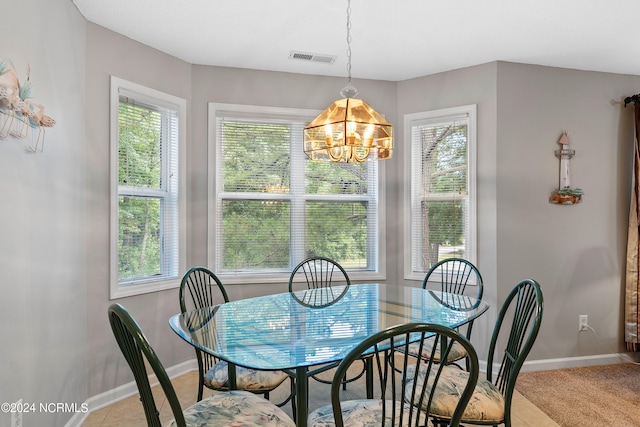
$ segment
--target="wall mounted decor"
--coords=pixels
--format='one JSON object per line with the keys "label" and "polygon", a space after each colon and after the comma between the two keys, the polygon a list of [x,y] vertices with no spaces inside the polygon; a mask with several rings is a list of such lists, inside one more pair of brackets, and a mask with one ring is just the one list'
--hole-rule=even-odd
{"label": "wall mounted decor", "polygon": [[0,139],[5,139],[9,136],[17,138],[27,138],[31,133],[31,138],[35,143],[27,147],[27,151],[35,153],[44,149],[45,128],[55,126],[55,120],[44,114],[44,106],[30,100],[34,90],[30,80],[30,70],[27,66],[27,77],[24,83],[20,84],[16,70],[10,61],[0,59]]}
{"label": "wall mounted decor", "polygon": [[570,160],[575,154],[575,150],[569,148],[569,139],[566,131],[564,131],[558,141],[561,147],[561,149],[555,151],[556,157],[560,159],[559,183],[559,187],[550,198],[549,202],[554,204],[571,205],[579,203],[582,201],[583,191],[579,188],[572,188],[570,184]]}

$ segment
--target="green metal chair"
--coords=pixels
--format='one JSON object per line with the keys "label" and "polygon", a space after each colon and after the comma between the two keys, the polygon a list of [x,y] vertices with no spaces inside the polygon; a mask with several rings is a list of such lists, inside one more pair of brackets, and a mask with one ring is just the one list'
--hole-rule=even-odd
{"label": "green metal chair", "polygon": [[[481,274],[474,264],[467,260],[462,258],[447,258],[436,263],[432,267],[426,274],[423,280],[422,288],[427,289],[435,284],[443,292],[458,295],[469,295],[481,301],[483,294],[483,280]],[[461,346],[457,345],[451,351],[445,363],[450,364],[465,358],[466,354]],[[423,352],[421,357],[426,358],[431,354],[430,350],[433,344],[433,340],[429,340],[423,347]],[[466,338],[470,340],[473,324],[473,320],[464,326]],[[409,353],[417,357],[419,355],[416,344],[409,345]],[[439,354],[434,354],[434,361],[440,363],[440,358]]]}
{"label": "green metal chair", "polygon": [[[440,395],[448,403],[453,402],[453,415],[448,425],[458,427],[464,410],[471,397],[479,375],[478,361],[475,350],[469,341],[455,330],[440,325],[424,323],[410,323],[390,327],[371,336],[350,351],[337,368],[331,388],[331,404],[320,408],[310,413],[308,426],[339,427],[348,426],[371,427],[415,427],[432,425],[428,414],[436,403],[441,402]],[[376,385],[374,399],[343,400],[340,390],[344,376],[354,362],[366,355],[373,360]],[[429,337],[434,337],[436,345],[432,348],[432,353],[443,351],[445,355],[450,351],[453,343],[461,345],[467,352],[471,366],[468,372],[460,370],[446,370],[447,365],[434,363],[432,358],[427,359],[415,358],[408,354],[395,351],[396,347],[413,340],[420,346]],[[413,381],[417,373],[431,381]],[[465,372],[464,384],[459,384],[458,377],[460,372]],[[443,341],[448,343],[446,349],[439,348]],[[450,386],[454,382],[459,386],[455,389]]]}
{"label": "green metal chair", "polygon": [[[308,258],[299,263],[292,271],[289,279],[288,288],[294,299],[303,305],[315,308],[321,308],[337,303],[346,293],[351,283],[348,275],[344,268],[336,261],[327,257],[318,256]],[[367,367],[366,359],[364,359],[362,369],[356,374],[344,379],[343,386],[345,390],[347,383],[356,381],[366,373]],[[332,379],[328,376],[324,378],[318,374],[310,376],[321,383],[332,384]],[[328,366],[326,372],[338,364]]]}
{"label": "green metal chair", "polygon": [[338,301],[347,291],[350,284],[350,280],[348,274],[338,262],[326,257],[311,257],[302,261],[293,269],[289,279],[289,290],[299,302],[305,305],[318,308],[324,307],[332,304]]}
{"label": "green metal chair", "polygon": [[[205,267],[198,266],[190,269],[183,276],[179,292],[180,306],[182,313],[196,309],[200,309],[229,302],[228,295],[222,283],[214,273]],[[236,384],[238,389],[244,390],[263,395],[269,400],[269,393],[279,386],[288,378],[291,382],[291,392],[288,397],[277,405],[282,406],[291,400],[293,412],[295,415],[295,399],[293,399],[295,388],[294,378],[282,371],[262,371],[241,367],[236,367]],[[198,400],[202,400],[203,392],[203,387],[219,391],[228,391],[229,378],[228,363],[217,358],[210,354],[195,348],[197,358],[199,375]]]}
{"label": "green metal chair", "polygon": [[[523,364],[535,341],[541,324],[543,311],[543,295],[540,285],[532,279],[526,279],[517,284],[508,295],[500,310],[490,343],[487,364],[486,378],[479,379],[470,402],[462,417],[462,424],[491,425],[496,426],[503,423],[506,427],[511,427],[511,405],[517,377]],[[453,411],[444,409],[434,410],[439,406],[432,406],[429,413],[438,420],[447,421],[453,416]],[[494,376],[494,363],[499,363],[498,373]],[[445,369],[464,372],[447,364]],[[498,349],[498,343],[505,346],[503,350]]]}
{"label": "green metal chair", "polygon": [[134,376],[140,395],[148,426],[158,427],[162,425],[159,412],[150,383],[146,365],[149,365],[161,386],[174,418],[169,425],[180,427],[192,426],[251,425],[269,425],[275,427],[295,427],[295,424],[284,411],[267,400],[250,392],[238,390],[218,393],[191,406],[183,411],[170,379],[153,349],[138,324],[121,304],[112,304],[108,310],[109,321],[116,340]]}

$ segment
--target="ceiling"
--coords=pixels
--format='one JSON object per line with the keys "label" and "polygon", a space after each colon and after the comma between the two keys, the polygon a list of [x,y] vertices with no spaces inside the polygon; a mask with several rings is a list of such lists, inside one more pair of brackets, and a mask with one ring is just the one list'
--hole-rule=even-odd
{"label": "ceiling", "polygon": [[[351,27],[352,77],[398,81],[498,60],[595,71],[640,75],[640,45],[633,30],[640,16],[640,0],[351,0]],[[139,0],[71,0],[87,20],[190,63],[331,76],[347,77],[347,0]],[[292,51],[336,58],[333,63],[288,59]]]}

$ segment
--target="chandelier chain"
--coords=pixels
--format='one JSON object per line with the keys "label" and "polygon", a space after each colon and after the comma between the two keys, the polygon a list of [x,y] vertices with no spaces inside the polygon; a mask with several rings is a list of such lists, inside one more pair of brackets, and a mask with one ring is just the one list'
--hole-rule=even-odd
{"label": "chandelier chain", "polygon": [[351,31],[350,33],[351,27],[351,22],[350,18],[351,14],[351,1],[347,0],[347,22],[346,26],[347,30],[347,35],[346,39],[347,43],[347,49],[346,53],[347,57],[347,75],[348,73],[347,82],[349,84],[351,84]]}

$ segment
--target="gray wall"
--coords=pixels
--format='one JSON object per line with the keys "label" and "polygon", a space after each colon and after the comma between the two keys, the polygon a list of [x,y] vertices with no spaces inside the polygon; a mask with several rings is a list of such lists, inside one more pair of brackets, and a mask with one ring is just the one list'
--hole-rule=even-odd
{"label": "gray wall", "polygon": [[[25,82],[27,66],[31,69],[30,80],[35,88],[31,101],[44,105],[46,114],[57,120],[56,126],[46,130],[44,152],[35,154],[26,153],[25,148],[36,140],[10,137],[0,141],[0,192],[2,199],[0,210],[0,287],[2,291],[0,306],[0,402],[15,402],[22,397],[24,403],[69,402],[83,403],[88,396],[87,373],[87,316],[85,218],[85,165],[87,142],[85,136],[85,22],[69,0],[22,0],[3,3],[3,35],[0,39],[0,58],[13,61],[21,83]],[[30,426],[63,425],[72,415],[67,413],[41,414],[24,414],[23,423]],[[0,426],[9,426],[10,415],[0,411]]]}
{"label": "gray wall", "polygon": [[[606,356],[624,351],[623,316],[625,258],[633,139],[632,107],[624,108],[621,102],[624,97],[638,92],[640,77],[572,70],[504,62],[498,62],[414,79],[398,83],[398,119],[409,113],[476,103],[478,108],[478,264],[487,285],[485,297],[493,307],[488,315],[481,318],[473,339],[482,356],[500,304],[506,295],[518,281],[529,277],[540,281],[544,291],[545,309],[542,329],[528,360],[542,368],[584,363],[591,357],[610,362],[617,358]],[[548,198],[559,185],[559,161],[554,155],[559,137],[566,129],[576,156],[571,161],[571,185],[585,190],[583,203],[572,206],[561,206],[548,203]],[[595,333],[576,331],[579,314],[587,314]],[[585,358],[583,362],[566,358]]]}
{"label": "gray wall", "polygon": [[[107,320],[107,307],[114,302],[121,303],[132,313],[156,348],[162,361],[168,366],[194,356],[193,350],[184,345],[170,329],[167,322],[169,316],[179,311],[178,294],[177,289],[109,301],[109,188],[110,164],[109,158],[110,136],[109,125],[110,87],[110,74],[115,76],[183,98],[187,100],[187,115],[191,114],[190,100],[191,96],[191,65],[93,24],[87,24],[87,56],[86,67],[87,87],[86,108],[92,112],[87,118],[87,171],[87,185],[86,192],[89,198],[87,205],[87,245],[91,249],[87,265],[89,273],[87,280],[88,336],[89,397],[131,381],[131,373],[114,339]],[[187,141],[191,134],[187,129]]]}
{"label": "gray wall", "polygon": [[[481,358],[485,360],[488,341],[495,319],[496,296],[498,287],[496,265],[497,250],[495,236],[497,224],[496,166],[497,86],[497,63],[493,63],[412,79],[398,83],[398,115],[399,121],[395,129],[400,130],[398,162],[404,162],[408,171],[408,148],[402,143],[404,136],[403,121],[406,114],[473,104],[477,104],[477,195],[478,207],[477,212],[478,228],[477,263],[485,283],[484,299],[491,303],[491,311],[474,322],[474,342]],[[404,247],[403,223],[403,210],[409,207],[400,197],[397,204],[388,206],[399,206],[399,213],[389,212],[387,217],[396,231],[392,235],[398,236],[400,249]],[[402,267],[405,261],[403,251],[391,252],[387,255],[395,259],[394,263]],[[402,191],[406,190],[404,183],[405,178],[402,173],[397,178],[401,183]],[[397,279],[403,278],[401,269]]]}
{"label": "gray wall", "polygon": [[[109,146],[109,74],[188,99],[188,265],[207,264],[207,103],[214,102],[322,109],[337,98],[345,79],[191,65],[83,20],[69,0],[25,0],[11,3],[11,16],[30,16],[34,21],[26,33],[18,20],[5,21],[5,34],[17,35],[2,38],[2,57],[13,60],[22,79],[29,63],[36,99],[58,123],[47,131],[45,151],[38,155],[25,154],[26,140],[0,140],[2,251],[2,341],[0,379],[0,401],[81,402],[131,381],[130,373],[111,335],[106,316],[108,304]],[[403,116],[409,113],[476,103],[478,107],[478,263],[488,286],[486,296],[493,310],[479,320],[473,339],[483,355],[499,302],[517,281],[532,276],[543,284],[546,302],[543,329],[529,359],[533,362],[604,355],[623,351],[622,298],[632,135],[631,109],[621,107],[620,100],[639,91],[640,77],[588,72],[497,62],[400,82],[354,80],[361,96],[393,122],[396,136],[394,159],[384,164],[387,213],[385,261],[388,281],[419,285],[403,280],[404,171],[407,153],[403,143]],[[166,319],[178,310],[176,289],[118,300],[133,312],[168,367],[193,358],[193,351],[170,331]],[[574,206],[555,206],[546,201],[558,182],[557,138],[566,129],[577,154],[572,161],[572,184],[585,189],[584,203]],[[230,296],[234,299],[282,290],[272,285],[230,285]],[[25,416],[25,425],[63,425],[73,414]],[[598,335],[577,331],[577,314],[587,314]],[[9,415],[0,413],[0,426],[8,425]]]}
{"label": "gray wall", "polygon": [[[523,277],[535,277],[543,285],[545,294],[545,317],[539,338],[530,359],[545,359],[615,353],[624,350],[623,320],[624,276],[631,165],[633,150],[633,104],[626,108],[621,103],[625,96],[637,93],[640,87],[640,77],[505,63],[500,63],[498,69],[497,198],[498,202],[497,261],[499,298],[508,291],[508,285]],[[567,130],[575,156],[571,161],[571,184],[584,190],[583,203],[572,206],[553,205],[545,202],[558,184],[559,162],[552,152],[560,146],[556,143],[563,130]],[[587,314],[598,338],[590,332],[577,332],[577,319],[579,314]]]}
{"label": "gray wall", "polygon": [[[345,79],[329,77],[204,66],[194,66],[192,76],[193,95],[192,134],[189,161],[189,172],[192,178],[189,205],[192,210],[190,221],[191,230],[189,247],[193,250],[191,264],[207,264],[207,195],[211,188],[207,186],[207,118],[209,102],[256,105],[323,110],[340,96],[339,92],[345,86]],[[396,111],[396,84],[392,82],[361,80],[353,80],[353,84],[358,88],[360,96],[373,106],[389,120],[393,123],[397,122]],[[229,295],[232,300],[261,294],[285,291],[284,284],[276,285],[250,285],[230,286]],[[388,162],[384,166],[388,176],[397,176],[398,163]],[[396,197],[393,178],[387,182],[386,193],[392,200]],[[394,260],[383,257],[388,272],[394,273],[396,269]]]}
{"label": "gray wall", "polygon": [[[334,100],[345,83],[345,79],[216,67],[192,66],[93,24],[87,24],[87,109],[95,113],[87,118],[88,139],[92,141],[87,153],[87,168],[91,171],[87,179],[89,229],[87,233],[90,247],[95,248],[88,262],[88,268],[91,272],[87,290],[89,349],[89,396],[94,396],[131,381],[130,371],[119,351],[108,325],[106,311],[110,304],[108,275],[109,251],[109,74],[113,75],[188,99],[188,142],[187,153],[188,189],[187,200],[188,232],[187,265],[206,265],[207,261],[207,137],[208,102],[323,109]],[[127,308],[138,321],[166,367],[194,358],[193,350],[170,330],[166,320],[179,310],[177,289],[116,300]],[[396,122],[396,83],[353,80],[361,94],[392,122]],[[230,298],[237,299],[285,290],[281,285],[226,285]],[[386,260],[392,269],[395,262]]]}

